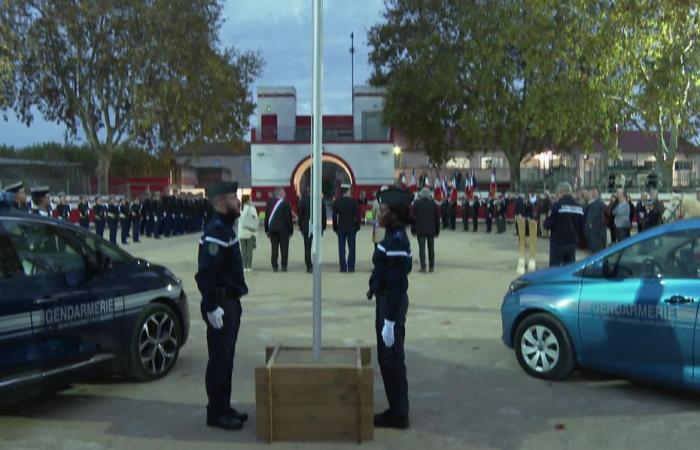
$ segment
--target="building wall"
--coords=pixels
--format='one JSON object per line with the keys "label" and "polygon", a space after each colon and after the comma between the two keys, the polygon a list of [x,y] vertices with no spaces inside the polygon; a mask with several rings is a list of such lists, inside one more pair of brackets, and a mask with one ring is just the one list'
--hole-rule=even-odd
{"label": "building wall", "polygon": [[289,141],[294,140],[295,135],[296,117],[297,112],[296,91],[294,87],[259,87],[257,90],[258,97],[257,102],[258,124],[258,131],[262,137],[262,115],[277,114],[277,139],[281,141]]}
{"label": "building wall", "polygon": [[[350,167],[355,177],[356,185],[377,185],[393,183],[394,164],[393,143],[338,143],[336,144],[324,144],[324,152],[332,154],[344,160]],[[310,146],[306,144],[252,144],[251,153],[252,187],[260,187],[289,186],[295,168],[305,159],[310,156]]]}
{"label": "building wall", "polygon": [[[353,102],[354,114],[353,118],[354,128],[354,135],[356,139],[362,138],[363,112],[378,112],[383,111],[384,103],[383,95],[385,90],[378,88],[363,86],[361,87],[355,87],[353,90]],[[390,138],[387,134],[386,139]]]}
{"label": "building wall", "polygon": [[223,174],[224,181],[238,181],[240,188],[247,188],[251,186],[251,157],[247,155],[196,156],[198,157],[177,157],[177,161],[178,165],[181,169],[182,185],[192,185],[192,188],[200,183],[197,179],[197,169],[202,168],[219,168],[224,169]]}

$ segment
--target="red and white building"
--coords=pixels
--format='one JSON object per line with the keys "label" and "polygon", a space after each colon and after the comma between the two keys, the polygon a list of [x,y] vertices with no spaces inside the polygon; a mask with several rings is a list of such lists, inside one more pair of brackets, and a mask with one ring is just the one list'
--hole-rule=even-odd
{"label": "red and white building", "polygon": [[[333,193],[341,183],[351,183],[353,187],[353,196],[358,198],[364,190],[367,198],[373,198],[376,191],[383,185],[392,184],[395,176],[394,131],[381,123],[384,100],[384,89],[363,86],[353,88],[353,115],[323,115],[323,162],[324,194]],[[251,131],[251,183],[253,204],[263,207],[277,188],[285,188],[288,198],[294,204],[309,176],[311,163],[311,116],[297,115],[297,96],[295,87],[259,87],[257,91],[258,123]]]}

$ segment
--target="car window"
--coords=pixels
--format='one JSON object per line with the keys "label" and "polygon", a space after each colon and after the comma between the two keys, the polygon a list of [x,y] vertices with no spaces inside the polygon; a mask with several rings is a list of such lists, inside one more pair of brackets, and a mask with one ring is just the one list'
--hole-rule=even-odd
{"label": "car window", "polygon": [[654,237],[632,245],[621,251],[607,257],[607,265],[610,271],[610,276],[617,278],[700,278],[700,236],[696,230],[687,230]]}
{"label": "car window", "polygon": [[93,234],[76,230],[71,232],[86,246],[93,252],[100,252],[105,256],[109,258],[113,266],[116,266],[132,262],[134,258],[127,253],[113,246],[107,242]]}
{"label": "car window", "polygon": [[75,241],[68,239],[66,234],[62,232],[61,228],[41,223],[25,223],[18,221],[5,221],[3,224],[15,253],[18,258],[24,275],[29,276],[50,273],[64,273],[85,270],[85,259],[82,248]]}
{"label": "car window", "polygon": [[19,257],[13,246],[9,236],[3,233],[0,233],[0,280],[5,280],[24,275],[24,271]]}

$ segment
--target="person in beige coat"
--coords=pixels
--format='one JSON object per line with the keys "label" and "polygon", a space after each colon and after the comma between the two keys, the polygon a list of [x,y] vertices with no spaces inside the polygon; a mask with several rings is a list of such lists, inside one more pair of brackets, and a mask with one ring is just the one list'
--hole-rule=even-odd
{"label": "person in beige coat", "polygon": [[249,195],[243,195],[242,202],[241,215],[238,220],[238,235],[240,242],[241,253],[244,270],[244,272],[248,272],[252,271],[252,267],[253,251],[256,247],[256,242],[259,225],[259,217],[256,209],[251,203]]}

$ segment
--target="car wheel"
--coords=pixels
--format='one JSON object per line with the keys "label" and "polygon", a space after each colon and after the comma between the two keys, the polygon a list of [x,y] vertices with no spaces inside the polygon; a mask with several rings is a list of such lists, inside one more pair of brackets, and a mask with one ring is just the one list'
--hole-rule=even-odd
{"label": "car wheel", "polygon": [[181,327],[177,318],[171,308],[161,304],[154,303],[147,306],[140,316],[132,335],[129,353],[129,375],[138,380],[146,381],[158,379],[168,374],[176,362],[179,352],[181,336]]}
{"label": "car wheel", "polygon": [[576,366],[576,361],[573,347],[566,331],[557,319],[546,313],[538,313],[525,318],[516,330],[515,341],[515,351],[520,366],[530,375],[539,378],[549,380],[561,380],[567,378],[574,370]]}

